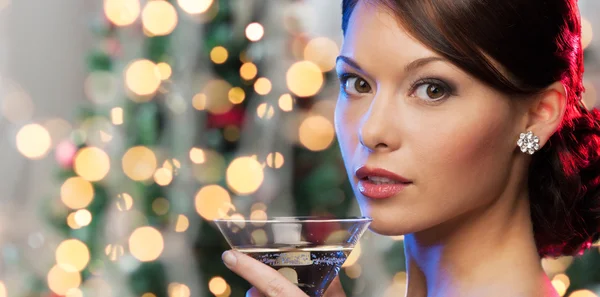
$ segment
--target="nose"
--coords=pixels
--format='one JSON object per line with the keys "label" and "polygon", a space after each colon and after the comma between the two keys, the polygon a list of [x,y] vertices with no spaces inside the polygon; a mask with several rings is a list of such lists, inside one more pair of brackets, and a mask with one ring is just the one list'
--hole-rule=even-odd
{"label": "nose", "polygon": [[372,102],[367,113],[366,113],[362,119],[359,131],[359,140],[362,145],[372,151],[387,152],[397,150],[401,144],[399,131],[396,122],[395,107],[387,100],[376,96]]}

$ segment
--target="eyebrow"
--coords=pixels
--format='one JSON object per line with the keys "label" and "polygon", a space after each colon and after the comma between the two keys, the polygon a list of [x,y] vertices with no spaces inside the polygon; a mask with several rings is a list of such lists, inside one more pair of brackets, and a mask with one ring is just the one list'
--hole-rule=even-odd
{"label": "eyebrow", "polygon": [[[410,72],[422,67],[430,63],[438,61],[446,61],[446,59],[439,57],[431,56],[417,59],[408,64],[404,68],[404,72]],[[340,55],[336,60],[336,65],[340,60],[347,64],[351,66],[357,70],[361,72],[365,72],[356,61],[349,57]]]}

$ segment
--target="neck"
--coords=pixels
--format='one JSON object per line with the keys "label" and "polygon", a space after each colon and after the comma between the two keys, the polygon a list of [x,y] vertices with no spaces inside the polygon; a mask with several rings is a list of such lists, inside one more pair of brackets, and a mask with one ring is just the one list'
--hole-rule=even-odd
{"label": "neck", "polygon": [[465,214],[451,222],[421,232],[405,235],[405,250],[408,278],[407,297],[472,297],[479,296],[550,297],[558,296],[543,270],[534,240],[528,200],[526,192],[518,195],[518,199],[497,199],[494,205],[488,205],[471,213]]}

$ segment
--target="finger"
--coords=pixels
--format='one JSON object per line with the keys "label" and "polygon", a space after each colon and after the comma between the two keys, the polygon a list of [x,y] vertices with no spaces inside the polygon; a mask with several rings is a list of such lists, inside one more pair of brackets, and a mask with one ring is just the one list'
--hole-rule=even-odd
{"label": "finger", "polygon": [[247,291],[246,296],[247,297],[264,297],[264,295],[259,292],[256,288],[257,287],[252,287],[251,289]]}
{"label": "finger", "polygon": [[306,297],[307,295],[275,270],[251,257],[234,250],[223,253],[222,258],[226,266],[231,270],[246,280],[264,294],[268,297]]}
{"label": "finger", "polygon": [[346,296],[344,291],[340,280],[338,276],[332,282],[328,288],[324,296],[325,297],[346,297]]}

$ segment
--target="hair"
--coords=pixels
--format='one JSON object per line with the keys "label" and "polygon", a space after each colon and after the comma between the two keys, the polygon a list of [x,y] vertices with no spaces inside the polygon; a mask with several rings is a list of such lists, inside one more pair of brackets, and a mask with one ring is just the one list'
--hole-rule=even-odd
{"label": "hair", "polygon": [[[539,94],[558,80],[566,87],[567,109],[559,127],[546,144],[532,158],[529,170],[528,185],[534,236],[540,257],[571,255],[580,255],[600,238],[600,112],[587,110],[581,101],[584,89],[582,79],[584,70],[581,37],[581,21],[576,0],[512,0],[492,1],[470,0],[363,0],[377,3],[389,9],[396,17],[400,25],[423,44],[471,75],[493,88],[518,100]],[[342,29],[345,35],[351,14],[359,0],[343,0],[342,8],[343,14]]]}

